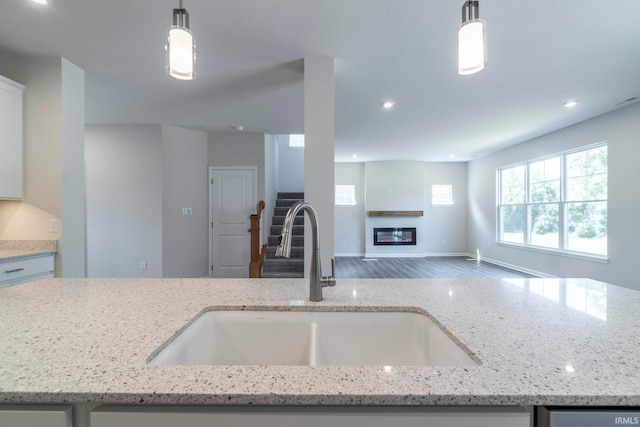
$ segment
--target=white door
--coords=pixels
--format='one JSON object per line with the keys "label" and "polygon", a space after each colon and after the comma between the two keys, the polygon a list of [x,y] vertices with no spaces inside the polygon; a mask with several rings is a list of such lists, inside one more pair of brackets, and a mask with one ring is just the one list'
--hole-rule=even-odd
{"label": "white door", "polygon": [[255,213],[257,202],[255,190],[256,186],[256,168],[252,167],[240,168],[226,168],[210,167],[210,192],[209,196],[210,204],[210,277],[249,277],[250,249],[250,215]]}

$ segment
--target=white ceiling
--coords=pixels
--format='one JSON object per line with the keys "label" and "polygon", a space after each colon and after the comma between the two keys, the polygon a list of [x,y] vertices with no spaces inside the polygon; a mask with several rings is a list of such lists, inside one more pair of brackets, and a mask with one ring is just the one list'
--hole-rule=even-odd
{"label": "white ceiling", "polygon": [[[176,0],[49,0],[49,7],[38,6],[30,0],[3,0],[0,15],[0,47],[20,53],[62,56],[86,71],[86,117],[89,124],[130,123],[165,123],[209,131],[232,132],[235,125],[245,126],[245,132],[303,133],[303,89],[302,58],[315,54],[335,57],[336,87],[336,161],[351,161],[354,153],[360,161],[403,159],[433,161],[467,160],[619,108],[622,101],[640,95],[640,0],[547,0],[529,1],[480,0],[480,17],[487,23],[488,63],[484,71],[470,76],[458,76],[456,68],[457,30],[461,22],[461,0],[184,0],[197,42],[197,78],[193,81],[178,81],[166,75],[164,45]],[[391,111],[382,111],[380,103],[392,98],[397,106]],[[575,109],[565,109],[562,102],[576,98],[581,102]]]}

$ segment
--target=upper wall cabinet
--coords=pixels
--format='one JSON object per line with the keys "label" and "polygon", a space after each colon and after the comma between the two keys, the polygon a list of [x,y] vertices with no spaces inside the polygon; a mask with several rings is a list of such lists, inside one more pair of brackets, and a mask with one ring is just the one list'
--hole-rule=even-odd
{"label": "upper wall cabinet", "polygon": [[9,200],[21,200],[23,196],[23,92],[24,86],[0,75],[0,199]]}

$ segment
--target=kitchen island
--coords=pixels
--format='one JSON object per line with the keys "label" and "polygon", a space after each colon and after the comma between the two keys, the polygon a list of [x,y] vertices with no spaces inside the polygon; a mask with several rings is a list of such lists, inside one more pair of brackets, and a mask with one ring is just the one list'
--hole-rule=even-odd
{"label": "kitchen island", "polygon": [[[586,405],[640,406],[640,292],[586,279],[490,279],[486,280],[390,279],[339,279],[336,288],[324,288],[324,301],[313,303],[307,302],[308,288],[303,279],[47,279],[0,290],[0,404],[36,404],[71,403],[131,405],[446,405],[526,406],[541,405]],[[417,311],[428,315],[480,362],[478,366],[453,367],[439,366],[148,366],[149,356],[203,310],[222,310]]]}

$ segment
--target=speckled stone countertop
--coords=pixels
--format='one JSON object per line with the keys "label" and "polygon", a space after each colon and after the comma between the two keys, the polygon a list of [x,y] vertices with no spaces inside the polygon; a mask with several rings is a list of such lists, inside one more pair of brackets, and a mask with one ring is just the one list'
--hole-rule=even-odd
{"label": "speckled stone countertop", "polygon": [[0,262],[5,262],[41,256],[51,255],[57,253],[57,240],[0,240]]}
{"label": "speckled stone countertop", "polygon": [[[0,403],[88,402],[93,403],[140,404],[389,405],[640,405],[640,292],[583,279],[424,280],[366,279],[341,279],[335,288],[324,288],[324,301],[317,303],[306,302],[307,290],[302,279],[48,279],[0,290]],[[203,309],[231,309],[322,310],[373,310],[416,309],[427,313],[468,348],[482,363],[478,366],[456,367],[402,366],[384,367],[296,366],[147,366],[147,357]]]}

